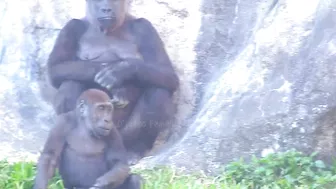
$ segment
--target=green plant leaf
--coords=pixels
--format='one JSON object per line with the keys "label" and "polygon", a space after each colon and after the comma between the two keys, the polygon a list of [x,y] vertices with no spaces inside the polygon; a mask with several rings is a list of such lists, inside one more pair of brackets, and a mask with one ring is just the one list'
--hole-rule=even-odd
{"label": "green plant leaf", "polygon": [[323,161],[319,160],[315,161],[315,166],[322,169],[326,168],[326,167]]}

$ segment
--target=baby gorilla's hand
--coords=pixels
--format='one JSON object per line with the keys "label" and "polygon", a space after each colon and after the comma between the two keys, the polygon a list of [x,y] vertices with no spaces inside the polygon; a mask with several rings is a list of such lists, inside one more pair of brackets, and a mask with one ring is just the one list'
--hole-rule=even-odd
{"label": "baby gorilla's hand", "polygon": [[110,170],[97,179],[95,183],[90,189],[105,188],[108,186],[108,188],[115,188],[119,186],[123,183],[124,183],[129,174],[130,169],[128,165],[124,163],[116,163],[114,168]]}
{"label": "baby gorilla's hand", "polygon": [[109,182],[103,177],[101,177],[97,179],[95,183],[92,187],[89,188],[91,189],[101,189],[107,186],[108,184],[109,186]]}
{"label": "baby gorilla's hand", "polygon": [[133,152],[128,152],[128,157],[127,162],[129,166],[135,165],[141,160],[141,156]]}

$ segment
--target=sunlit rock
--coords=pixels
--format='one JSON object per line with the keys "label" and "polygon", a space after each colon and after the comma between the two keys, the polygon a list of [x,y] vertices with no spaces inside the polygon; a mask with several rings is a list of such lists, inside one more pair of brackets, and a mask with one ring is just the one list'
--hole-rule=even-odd
{"label": "sunlit rock", "polygon": [[208,78],[199,92],[204,92],[197,111],[192,122],[188,124],[188,131],[182,138],[171,147],[167,148],[160,154],[145,160],[138,166],[158,164],[169,164],[190,169],[201,169],[211,171],[218,169],[221,165],[241,157],[260,156],[293,148],[309,153],[317,150],[327,160],[335,155],[335,134],[336,66],[335,62],[336,6],[336,1],[303,0],[291,1],[224,1],[204,1],[202,12],[202,24],[196,50],[197,54],[202,56],[196,60],[201,79]]}

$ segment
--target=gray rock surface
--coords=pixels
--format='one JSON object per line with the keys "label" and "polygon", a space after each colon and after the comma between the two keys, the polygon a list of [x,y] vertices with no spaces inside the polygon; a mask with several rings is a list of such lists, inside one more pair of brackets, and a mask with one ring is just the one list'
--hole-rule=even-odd
{"label": "gray rock surface", "polygon": [[[318,150],[327,158],[335,155],[336,71],[335,57],[336,49],[336,1],[330,0],[268,0],[225,0],[190,1],[176,0],[133,0],[131,12],[138,16],[145,17],[152,21],[165,42],[167,50],[183,83],[175,97],[178,108],[177,120],[172,138],[154,157],[144,159],[138,166],[149,166],[157,164],[168,164],[191,169],[216,170],[221,165],[240,157],[247,157],[253,154],[260,156],[273,152],[294,148],[307,152]],[[36,155],[43,144],[48,130],[52,125],[54,113],[49,103],[52,99],[54,91],[45,80],[45,62],[59,29],[72,17],[82,17],[85,1],[59,0],[31,1],[5,0],[0,2],[0,77],[1,84],[0,107],[0,135],[1,155],[13,159]]]}
{"label": "gray rock surface", "polygon": [[324,158],[329,159],[335,155],[335,127],[336,67],[335,61],[336,7],[336,1],[317,0],[307,1],[302,0],[264,1],[233,0],[227,1],[207,0],[201,7],[202,23],[198,40],[195,50],[198,56],[196,62],[198,73],[202,76],[197,79],[203,84],[197,90],[204,93],[197,105],[197,113],[188,124],[188,131],[182,138],[172,146],[165,148],[160,154],[153,157],[144,159],[139,166],[159,164],[167,164],[190,169],[200,169],[208,171],[216,171],[221,165],[244,156],[247,158],[251,155],[263,156],[269,153],[287,150],[293,148],[309,153],[319,151]]}

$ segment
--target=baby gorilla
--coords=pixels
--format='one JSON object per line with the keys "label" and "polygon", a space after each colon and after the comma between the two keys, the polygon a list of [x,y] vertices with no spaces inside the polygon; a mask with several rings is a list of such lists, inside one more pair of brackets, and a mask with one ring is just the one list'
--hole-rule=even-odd
{"label": "baby gorilla", "polygon": [[65,188],[72,189],[140,189],[142,178],[138,175],[128,173],[130,169],[127,163],[126,150],[117,129],[112,122],[114,106],[109,97],[105,92],[95,89],[90,89],[83,92],[80,96],[77,101],[75,110],[58,116],[56,125],[51,130],[47,139],[43,150],[37,165],[37,176],[36,174],[34,189],[47,189],[48,182],[53,176],[57,166],[63,181]]}

